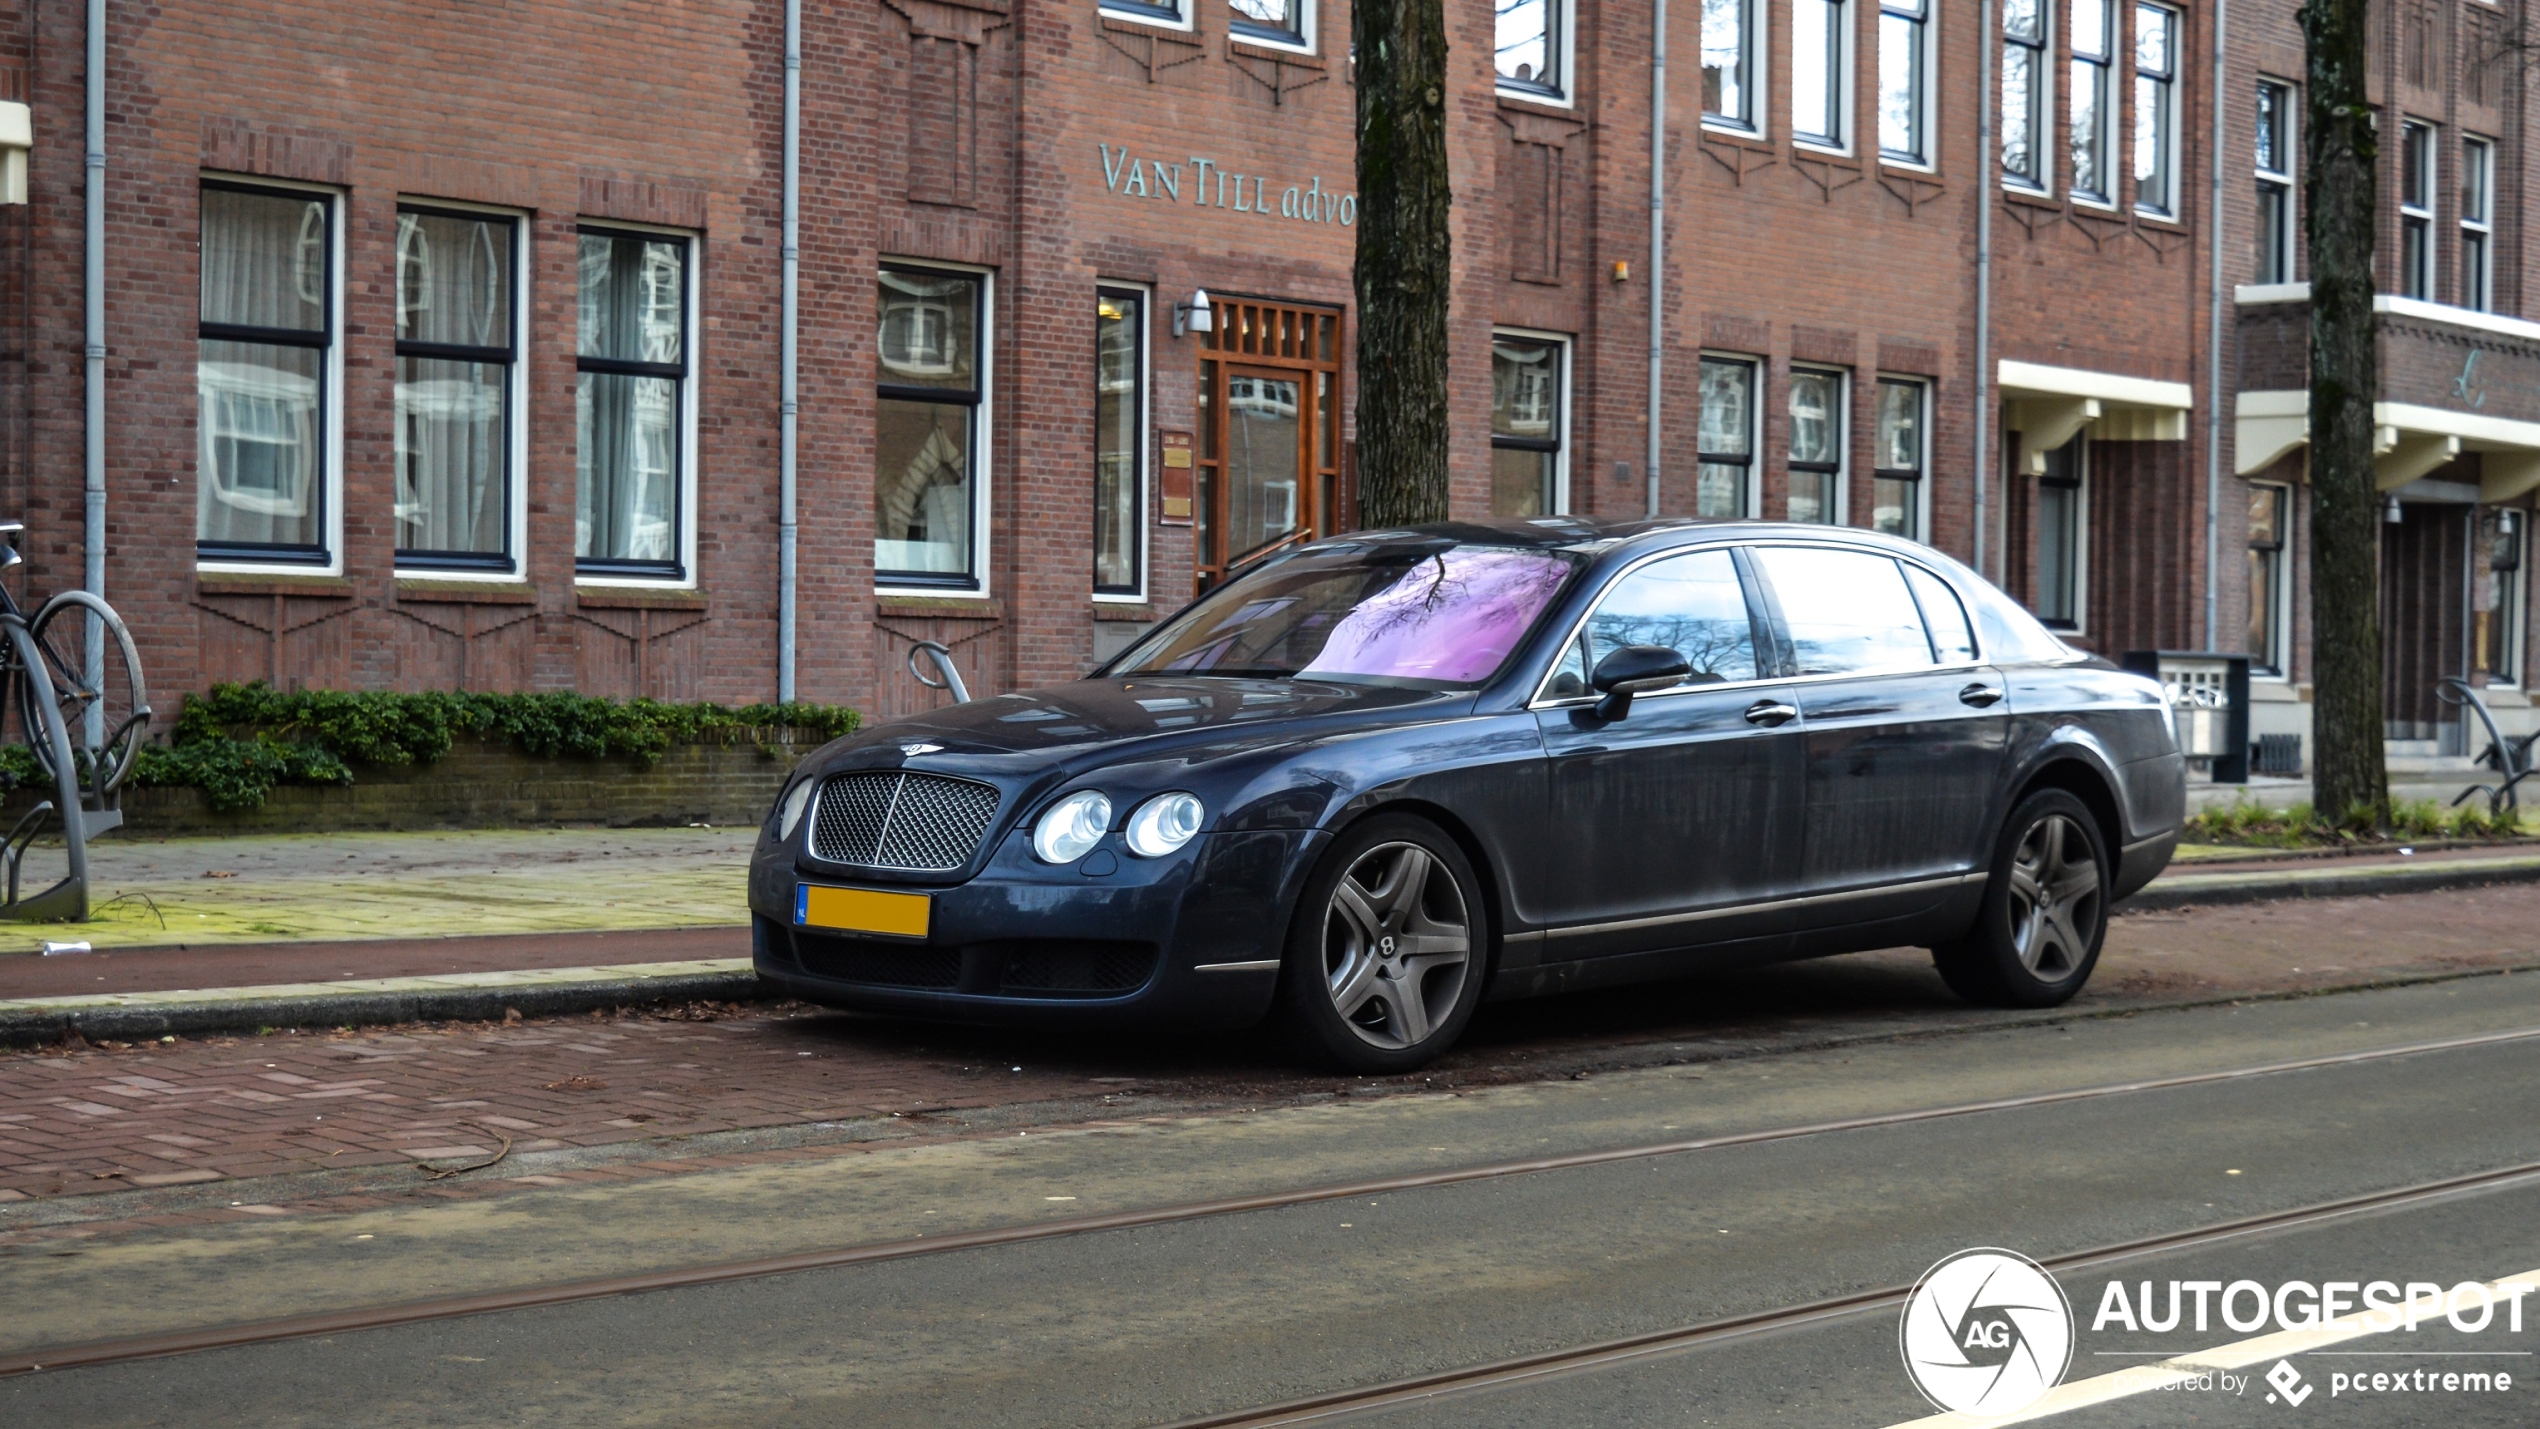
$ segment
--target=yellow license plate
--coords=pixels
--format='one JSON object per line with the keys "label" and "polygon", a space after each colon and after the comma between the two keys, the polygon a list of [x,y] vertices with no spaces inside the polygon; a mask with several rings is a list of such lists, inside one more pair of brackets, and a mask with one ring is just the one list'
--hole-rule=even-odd
{"label": "yellow license plate", "polygon": [[924,939],[929,929],[931,901],[928,895],[798,884],[795,925]]}

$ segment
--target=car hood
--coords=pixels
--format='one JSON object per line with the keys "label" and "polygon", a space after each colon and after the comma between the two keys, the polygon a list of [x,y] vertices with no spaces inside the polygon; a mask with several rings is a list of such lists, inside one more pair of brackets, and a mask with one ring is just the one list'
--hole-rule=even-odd
{"label": "car hood", "polygon": [[1209,759],[1330,733],[1353,724],[1451,717],[1471,708],[1473,691],[1427,691],[1392,686],[1307,680],[1137,676],[1118,679],[1093,679],[946,707],[862,731],[822,751],[823,771],[904,766],[1012,775],[1168,756]]}

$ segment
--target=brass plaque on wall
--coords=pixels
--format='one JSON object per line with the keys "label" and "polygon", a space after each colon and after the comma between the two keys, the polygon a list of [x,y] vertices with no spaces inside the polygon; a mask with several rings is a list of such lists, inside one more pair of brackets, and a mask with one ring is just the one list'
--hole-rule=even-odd
{"label": "brass plaque on wall", "polygon": [[1161,464],[1159,524],[1189,526],[1193,518],[1193,435],[1185,431],[1165,431],[1159,433]]}

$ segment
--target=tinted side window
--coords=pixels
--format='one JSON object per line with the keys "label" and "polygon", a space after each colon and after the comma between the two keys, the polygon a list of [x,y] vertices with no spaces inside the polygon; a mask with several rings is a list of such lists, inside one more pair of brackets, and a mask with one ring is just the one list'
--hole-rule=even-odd
{"label": "tinted side window", "polygon": [[1895,559],[1866,552],[1800,547],[1758,547],[1753,552],[1769,580],[1787,626],[1798,676],[1929,667],[1934,659],[1917,607]]}
{"label": "tinted side window", "polygon": [[1689,684],[1754,680],[1758,675],[1753,635],[1744,590],[1730,553],[1714,549],[1660,560],[1633,571],[1611,587],[1584,629],[1584,667],[1592,673],[1596,663],[1617,648],[1633,645],[1663,646],[1682,654],[1694,672]]}
{"label": "tinted side window", "polygon": [[1919,567],[1906,563],[1903,567],[1928,629],[1937,658],[1944,665],[1971,663],[1977,658],[1972,632],[1962,603],[1944,581]]}

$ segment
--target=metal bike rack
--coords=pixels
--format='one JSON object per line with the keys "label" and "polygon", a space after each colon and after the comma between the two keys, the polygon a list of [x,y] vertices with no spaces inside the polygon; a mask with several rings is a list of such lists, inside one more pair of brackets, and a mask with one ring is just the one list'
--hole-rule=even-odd
{"label": "metal bike rack", "polygon": [[2504,735],[2479,691],[2460,677],[2444,677],[2436,682],[2436,695],[2444,704],[2464,707],[2474,714],[2489,736],[2490,747],[2480,755],[2480,762],[2496,766],[2501,782],[2492,785],[2483,783],[2470,785],[2451,801],[2456,808],[2475,795],[2486,794],[2491,818],[2518,808],[2518,785],[2534,771],[2530,756],[2533,741],[2530,736],[2518,741]]}
{"label": "metal bike rack", "polygon": [[[915,644],[908,653],[908,665],[913,677],[930,689],[948,690],[957,704],[971,702],[972,698],[958,670],[948,647],[933,641],[923,641]],[[931,678],[918,662],[921,654],[928,656],[941,678]]]}
{"label": "metal bike rack", "polygon": [[[17,701],[21,731],[53,784],[53,798],[37,801],[0,839],[0,918],[31,922],[86,921],[90,912],[88,841],[123,824],[119,794],[149,733],[151,714],[134,644],[118,615],[100,598],[81,590],[51,597],[30,618],[13,607],[0,612],[0,636],[5,636],[8,668],[0,697]],[[82,745],[75,737],[40,636],[55,616],[67,612],[103,623],[110,658],[121,657],[131,682],[132,709],[110,730],[96,717],[103,690],[72,684],[67,702],[76,707],[82,731],[98,742]],[[43,891],[21,895],[25,856],[54,821],[59,823],[66,853],[67,875]],[[0,572],[23,561],[7,539],[23,528],[18,523],[0,523]]]}

